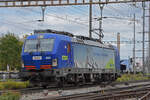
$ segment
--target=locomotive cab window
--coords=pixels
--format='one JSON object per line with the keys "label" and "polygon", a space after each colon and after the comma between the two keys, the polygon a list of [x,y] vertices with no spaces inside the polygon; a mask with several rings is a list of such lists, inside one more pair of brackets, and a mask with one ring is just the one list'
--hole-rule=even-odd
{"label": "locomotive cab window", "polygon": [[39,50],[42,51],[52,51],[54,42],[54,39],[50,38],[52,39],[40,39],[40,46]]}
{"label": "locomotive cab window", "polygon": [[26,40],[25,43],[24,52],[36,52],[36,45],[38,44],[38,40],[34,39],[30,40]]}
{"label": "locomotive cab window", "polygon": [[52,51],[53,50],[54,40],[53,38],[48,38],[50,39],[38,39],[26,40],[25,45],[24,52],[34,52],[41,51],[39,52],[43,51],[41,52],[48,51]]}

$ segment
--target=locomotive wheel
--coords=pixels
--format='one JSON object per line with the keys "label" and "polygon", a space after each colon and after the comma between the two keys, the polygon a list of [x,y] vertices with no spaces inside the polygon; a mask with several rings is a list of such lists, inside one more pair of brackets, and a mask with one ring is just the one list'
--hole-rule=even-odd
{"label": "locomotive wheel", "polygon": [[47,86],[45,85],[41,87],[45,88],[43,89],[47,89]]}
{"label": "locomotive wheel", "polygon": [[57,87],[61,88],[64,87],[65,82],[65,78],[64,77],[60,77],[58,78],[57,79],[57,84],[56,82],[57,86]]}
{"label": "locomotive wheel", "polygon": [[74,82],[74,86],[76,86],[76,87],[80,85],[79,82]]}
{"label": "locomotive wheel", "polygon": [[45,83],[41,82],[41,86],[45,89],[47,89],[48,85],[48,83]]}

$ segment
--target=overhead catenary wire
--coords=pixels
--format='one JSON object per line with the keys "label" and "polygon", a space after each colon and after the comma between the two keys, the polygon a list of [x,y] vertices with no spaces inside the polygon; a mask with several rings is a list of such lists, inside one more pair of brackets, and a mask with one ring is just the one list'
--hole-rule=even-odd
{"label": "overhead catenary wire", "polygon": [[[70,6],[76,9],[76,12],[81,12],[83,15],[88,16],[88,14],[84,12],[88,12],[85,10],[84,10],[81,8],[74,6]],[[75,11],[75,10],[74,9],[74,11]]]}
{"label": "overhead catenary wire", "polygon": [[[64,17],[61,17],[62,19],[65,20],[72,21],[78,24],[80,24],[87,27],[87,24],[85,23],[87,23],[84,17],[84,20],[81,19],[81,17],[77,17],[73,19],[71,19],[69,18],[73,16],[71,16],[66,14],[64,19]],[[46,10],[50,11],[57,12],[56,10],[48,9]],[[54,17],[55,15],[58,19],[58,17],[60,18],[60,16],[57,15],[55,12]],[[51,13],[51,15],[49,14],[47,15],[53,16]],[[77,20],[78,20],[78,21],[77,22]]]}
{"label": "overhead catenary wire", "polygon": [[[63,17],[61,17],[53,13],[54,14],[47,14],[46,12],[46,16],[49,16],[57,18],[65,21],[69,21],[69,22],[78,24],[82,26],[87,27],[88,25],[82,23],[72,19],[67,19]],[[36,13],[40,13],[39,12],[32,9],[33,10],[30,9],[29,11],[32,11]],[[53,11],[52,9],[51,11]]]}
{"label": "overhead catenary wire", "polygon": [[[2,23],[5,23],[3,24],[12,25],[10,26],[16,28],[17,27],[25,30],[32,31],[34,29],[30,28],[29,29],[29,25],[28,27],[23,27],[19,25],[21,24],[16,24],[12,22],[4,20],[6,21]],[[7,31],[9,31],[8,29]],[[23,24],[23,26],[24,26],[24,25]]]}
{"label": "overhead catenary wire", "polygon": [[[133,41],[120,41],[120,43],[124,43],[127,44],[125,43],[129,44],[133,44],[135,42]],[[102,41],[105,43],[117,43],[117,41]],[[136,45],[138,43],[143,43],[143,41],[135,41]],[[144,41],[145,43],[149,43],[150,41],[146,40],[148,41]]]}
{"label": "overhead catenary wire", "polygon": [[123,14],[125,13],[117,9],[110,5],[107,7],[112,9],[110,10],[113,10],[117,13],[121,15],[125,15]]}

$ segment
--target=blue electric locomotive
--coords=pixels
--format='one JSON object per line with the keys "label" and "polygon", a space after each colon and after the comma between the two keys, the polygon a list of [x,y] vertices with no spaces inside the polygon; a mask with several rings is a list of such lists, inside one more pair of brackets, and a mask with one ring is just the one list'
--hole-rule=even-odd
{"label": "blue electric locomotive", "polygon": [[37,30],[39,31],[35,31],[35,34],[27,37],[24,43],[22,51],[22,59],[24,67],[23,68],[20,75],[22,79],[35,81],[36,82],[52,83],[69,84],[74,84],[92,82],[96,82],[111,81],[115,80],[118,76],[120,72],[120,58],[119,53],[116,47],[112,46],[105,45],[99,42],[95,39],[91,39],[86,37],[80,36],[73,36],[72,34],[65,32],[56,31],[50,30]]}

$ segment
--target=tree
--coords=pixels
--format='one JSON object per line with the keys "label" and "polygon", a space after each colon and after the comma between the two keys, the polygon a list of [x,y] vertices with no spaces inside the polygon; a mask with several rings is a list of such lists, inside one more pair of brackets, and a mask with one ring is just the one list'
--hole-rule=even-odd
{"label": "tree", "polygon": [[16,68],[16,69],[20,69],[21,67],[21,51],[23,42],[19,41],[19,38],[12,33],[9,33],[5,35],[0,38],[0,69],[2,70],[6,70],[7,68],[7,64],[11,70],[12,68],[12,70]]}

